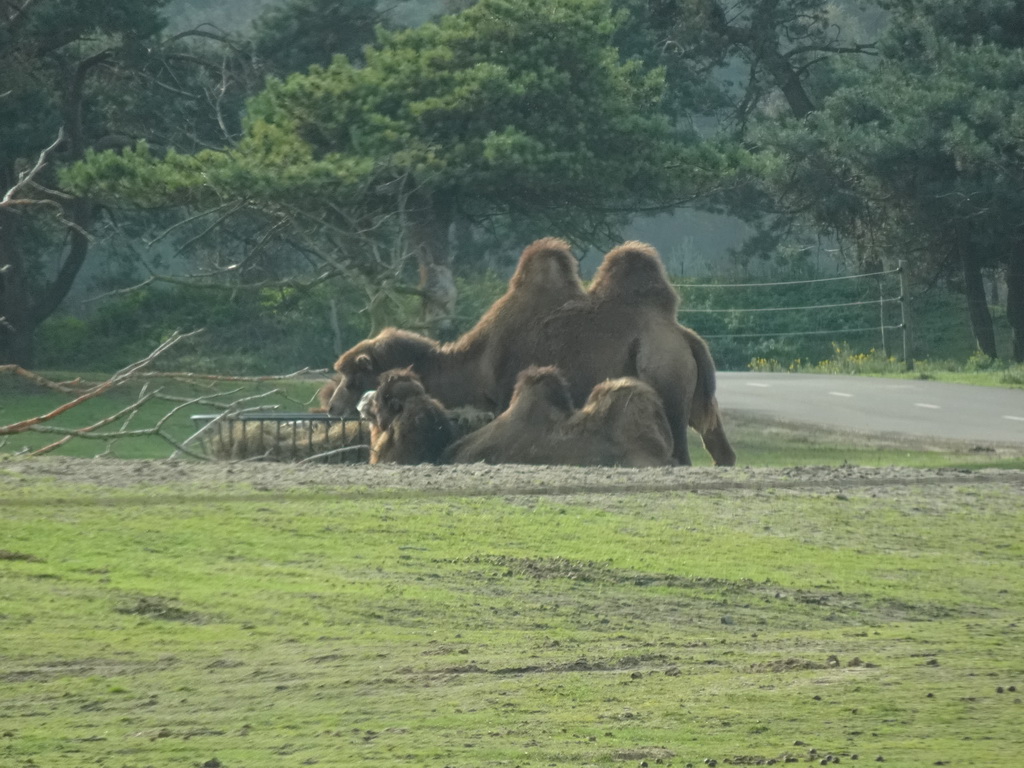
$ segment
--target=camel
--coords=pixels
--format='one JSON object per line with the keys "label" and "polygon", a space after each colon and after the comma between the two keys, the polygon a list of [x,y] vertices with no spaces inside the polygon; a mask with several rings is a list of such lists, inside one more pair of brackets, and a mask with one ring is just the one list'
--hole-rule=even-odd
{"label": "camel", "polygon": [[366,419],[371,425],[370,464],[389,463],[407,464],[438,463],[443,452],[456,438],[455,428],[441,404],[428,395],[419,379],[411,369],[386,371],[381,377],[379,385],[375,392],[362,403]]}
{"label": "camel", "polygon": [[509,408],[490,423],[456,442],[445,452],[442,462],[463,463],[483,462],[590,466],[643,467],[673,465],[671,431],[660,399],[651,387],[633,378],[625,377],[602,382],[592,392],[580,411],[574,408],[566,379],[555,366],[538,367],[532,366],[519,373]]}
{"label": "camel", "polygon": [[526,248],[507,291],[472,330],[456,341],[442,345],[422,335],[390,328],[346,351],[335,364],[339,382],[328,408],[334,414],[350,411],[364,391],[374,388],[382,371],[411,365],[429,392],[449,408],[466,405],[499,413],[510,405],[517,373],[529,365],[557,365],[567,378],[573,403],[580,407],[593,389],[605,379],[632,376],[646,383],[661,397],[673,437],[673,455],[680,465],[691,465],[686,425],[695,428],[716,465],[735,465],[735,454],[726,437],[715,396],[715,366],[708,346],[696,332],[677,323],[678,299],[655,248],[632,240],[607,253],[588,291],[583,291],[565,242],[548,238]]}

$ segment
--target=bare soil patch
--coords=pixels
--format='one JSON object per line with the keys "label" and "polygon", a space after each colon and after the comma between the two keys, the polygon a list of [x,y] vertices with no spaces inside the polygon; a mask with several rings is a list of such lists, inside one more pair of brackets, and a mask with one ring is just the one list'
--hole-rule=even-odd
{"label": "bare soil patch", "polygon": [[97,458],[40,457],[29,459],[0,459],[0,483],[44,477],[63,483],[122,488],[162,486],[247,486],[257,491],[281,491],[330,488],[340,491],[423,492],[451,495],[555,495],[589,493],[643,493],[673,491],[729,490],[739,492],[757,492],[769,489],[789,489],[841,495],[844,490],[869,487],[892,495],[909,486],[937,486],[988,483],[1014,486],[1024,491],[1024,471],[999,469],[928,469],[897,467],[825,467],[757,468],[665,467],[641,469],[511,465],[408,466],[386,465],[309,465],[263,462],[207,462]]}

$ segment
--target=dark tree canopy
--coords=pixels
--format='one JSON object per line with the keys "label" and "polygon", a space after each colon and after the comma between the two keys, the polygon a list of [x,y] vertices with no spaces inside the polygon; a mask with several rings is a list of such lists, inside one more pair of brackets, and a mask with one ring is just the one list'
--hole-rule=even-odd
{"label": "dark tree canopy", "polygon": [[[69,176],[77,187],[144,204],[219,205],[230,199],[319,219],[337,219],[338,208],[345,208],[346,223],[395,220],[424,271],[421,289],[442,315],[451,311],[451,268],[448,233],[454,218],[536,217],[564,236],[588,237],[614,217],[644,204],[668,207],[719,173],[718,155],[694,150],[693,136],[674,128],[663,110],[663,75],[635,60],[623,61],[611,41],[617,25],[608,0],[483,0],[465,11],[414,29],[399,31],[378,30],[377,45],[367,49],[363,66],[337,55],[329,65],[268,82],[266,90],[249,103],[245,135],[230,151],[153,157],[144,148],[119,156],[95,156]],[[444,295],[430,296],[429,274],[439,275]]]}

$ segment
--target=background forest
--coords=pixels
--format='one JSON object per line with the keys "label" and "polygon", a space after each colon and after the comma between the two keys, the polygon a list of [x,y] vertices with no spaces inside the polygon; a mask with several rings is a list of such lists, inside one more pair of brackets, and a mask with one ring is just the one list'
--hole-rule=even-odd
{"label": "background forest", "polygon": [[[754,358],[810,360],[878,347],[878,336],[839,332],[873,323],[846,306],[815,317],[795,320],[696,310],[825,304],[852,305],[898,290],[870,280],[809,293],[785,288],[719,293],[690,286],[890,272],[902,261],[909,276],[918,354],[956,354],[1024,361],[1024,2],[937,0],[559,0],[399,1],[16,0],[0,9],[0,362],[45,368],[113,369],[143,355],[174,330],[208,329],[166,365],[243,373],[329,366],[339,350],[392,322],[447,338],[467,328],[497,294],[523,246],[541,235],[571,239],[587,271],[600,253],[629,236],[654,242],[680,283],[686,323],[709,337],[721,368],[743,368]],[[835,335],[790,336],[814,328],[838,329]]]}

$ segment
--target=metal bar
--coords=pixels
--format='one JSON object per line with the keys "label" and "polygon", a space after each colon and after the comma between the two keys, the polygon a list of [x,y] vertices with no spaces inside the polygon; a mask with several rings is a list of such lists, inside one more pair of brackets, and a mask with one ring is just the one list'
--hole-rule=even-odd
{"label": "metal bar", "polygon": [[804,280],[763,283],[730,284],[726,283],[716,284],[673,284],[677,288],[743,288],[772,287],[808,284],[874,277],[898,273],[899,269],[861,274]]}
{"label": "metal bar", "polygon": [[[815,331],[787,332],[778,333],[768,332],[757,333],[735,334],[702,335],[704,339],[719,338],[747,338],[770,337],[781,337],[811,335],[824,335],[833,334],[837,335],[861,332],[878,332],[878,326],[871,326],[862,328]],[[888,329],[897,329],[902,326],[897,325],[892,326],[884,326]]]}
{"label": "metal bar", "polygon": [[[872,305],[879,304],[878,300],[873,299],[864,301],[819,305],[783,307],[718,309],[712,308],[681,308],[678,314],[701,313],[727,313],[784,311],[850,307]],[[898,298],[882,299],[883,302],[897,302],[901,300]]]}
{"label": "metal bar", "polygon": [[882,279],[878,277],[879,301],[879,318],[883,356],[888,360],[888,352],[886,331],[885,324],[885,303],[886,301],[884,297]]}
{"label": "metal bar", "polygon": [[903,330],[903,354],[905,370],[910,371],[914,370],[914,363],[912,351],[912,340],[911,317],[908,306],[909,302],[909,280],[905,260],[898,260],[898,270],[900,277],[900,288],[901,326]]}

